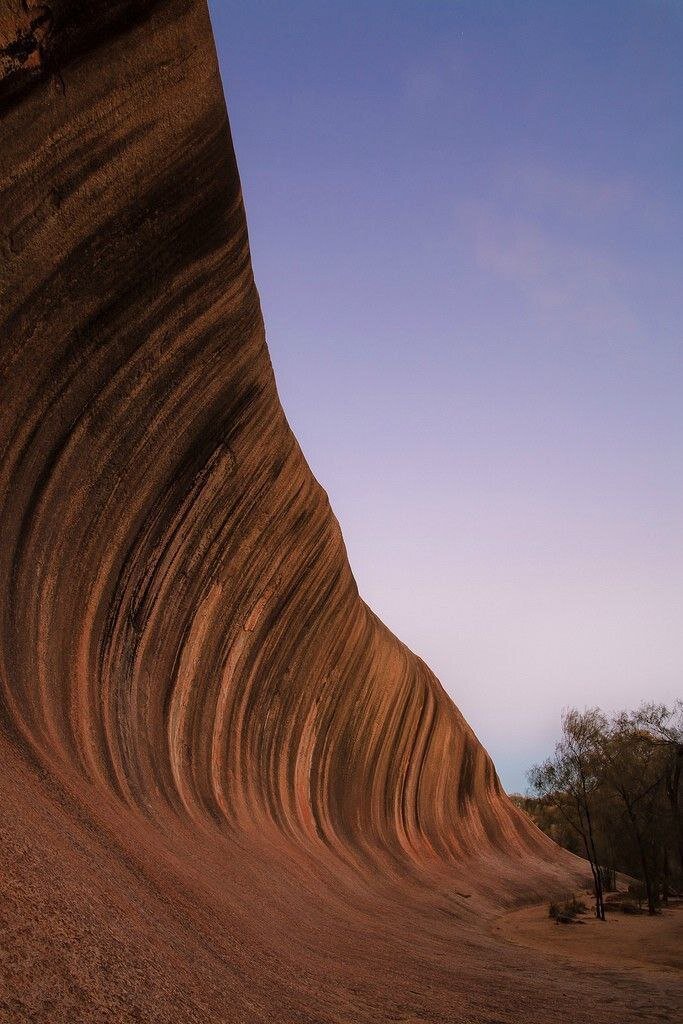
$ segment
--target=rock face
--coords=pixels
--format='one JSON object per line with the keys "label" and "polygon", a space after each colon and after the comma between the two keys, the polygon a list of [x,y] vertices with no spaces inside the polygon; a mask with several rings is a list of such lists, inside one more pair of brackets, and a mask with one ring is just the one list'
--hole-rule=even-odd
{"label": "rock face", "polygon": [[[252,274],[243,205],[205,4],[189,0],[109,4],[64,2],[36,6],[2,2],[0,24],[3,117],[0,176],[3,294],[0,360],[0,652],[3,839],[5,983],[1,983],[3,1020],[322,1021],[492,1019],[520,1019],[513,1000],[533,990],[537,1020],[552,1020],[565,976],[538,981],[538,967],[521,970],[478,923],[501,906],[571,884],[584,870],[534,829],[503,794],[491,761],[432,673],[389,632],[359,597],[336,521],[288,426],[278,399]],[[487,997],[476,979],[488,962],[499,971]]]}
{"label": "rock face", "polygon": [[3,332],[2,477],[2,649],[7,722],[42,763],[79,769],[84,777],[152,820],[166,810],[189,821],[209,820],[239,832],[270,822],[293,840],[358,858],[380,857],[399,864],[427,859],[453,861],[486,845],[539,847],[540,841],[502,794],[491,762],[432,674],[391,635],[359,598],[337,523],[287,424],[278,400],[251,268],[240,184],[202,6],[171,3],[140,32],[116,38],[67,70],[59,90],[47,81],[12,105],[5,123],[11,146],[3,180],[4,238],[9,303]]}

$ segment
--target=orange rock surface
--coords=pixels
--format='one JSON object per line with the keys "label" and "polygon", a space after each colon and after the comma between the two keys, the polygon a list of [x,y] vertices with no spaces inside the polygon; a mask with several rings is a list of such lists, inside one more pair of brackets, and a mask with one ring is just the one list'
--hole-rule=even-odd
{"label": "orange rock surface", "polygon": [[485,751],[428,668],[391,634],[359,597],[338,525],[289,428],[279,402],[251,268],[246,223],[206,6],[193,0],[34,4],[0,3],[0,234],[2,265],[0,336],[0,704],[1,877],[0,1021],[58,1022],[565,1021],[569,998],[575,1022],[663,1019],[674,998],[670,979],[616,982],[615,995],[567,967],[505,943],[484,924],[504,908],[566,890],[586,876],[582,863],[557,849],[507,800]]}

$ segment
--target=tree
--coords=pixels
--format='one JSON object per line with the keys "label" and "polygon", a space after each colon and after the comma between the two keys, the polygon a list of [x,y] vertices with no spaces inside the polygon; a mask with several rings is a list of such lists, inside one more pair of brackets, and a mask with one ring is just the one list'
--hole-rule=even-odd
{"label": "tree", "polygon": [[659,891],[668,892],[669,858],[673,825],[680,835],[680,749],[674,712],[662,706],[643,705],[637,712],[620,712],[600,738],[600,762],[605,784],[622,804],[627,825],[635,842],[650,915],[656,913]]}
{"label": "tree", "polygon": [[670,708],[663,704],[644,703],[635,714],[636,721],[642,730],[649,734],[653,747],[660,747],[664,752],[665,765],[664,774],[664,784],[676,840],[676,846],[680,870],[683,875],[683,700],[677,700]]}
{"label": "tree", "polygon": [[509,798],[528,815],[541,830],[560,846],[579,856],[585,854],[585,847],[580,836],[574,828],[570,826],[554,804],[542,798],[533,796],[512,793]]}
{"label": "tree", "polygon": [[533,792],[545,803],[553,807],[567,824],[581,839],[592,872],[596,903],[596,917],[605,920],[603,880],[598,853],[594,817],[602,780],[600,753],[602,748],[601,739],[607,728],[606,718],[599,709],[590,709],[581,713],[573,709],[565,712],[562,719],[562,737],[556,746],[554,755],[541,764],[533,766],[527,775]]}
{"label": "tree", "polygon": [[520,798],[539,826],[558,842],[575,852],[578,838],[590,863],[596,890],[596,911],[601,917],[602,889],[615,886],[618,871],[640,880],[650,914],[655,913],[660,899],[667,900],[672,887],[680,889],[683,882],[683,702],[679,701],[670,706],[646,703],[634,711],[624,711],[608,719],[598,710],[565,712],[562,723],[563,733],[552,758],[531,770],[528,777],[537,795]]}

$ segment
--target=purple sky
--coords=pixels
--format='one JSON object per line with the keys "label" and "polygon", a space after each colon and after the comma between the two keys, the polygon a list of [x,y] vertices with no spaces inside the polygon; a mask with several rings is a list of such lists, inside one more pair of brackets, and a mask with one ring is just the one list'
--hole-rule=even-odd
{"label": "purple sky", "polygon": [[551,751],[563,706],[597,704],[610,709],[683,693],[683,4],[664,0],[496,2],[214,2],[211,7],[247,207],[254,261],[279,388],[287,416],[340,521],[361,594],[392,629],[433,667],[490,752],[508,789],[524,789],[526,767]]}

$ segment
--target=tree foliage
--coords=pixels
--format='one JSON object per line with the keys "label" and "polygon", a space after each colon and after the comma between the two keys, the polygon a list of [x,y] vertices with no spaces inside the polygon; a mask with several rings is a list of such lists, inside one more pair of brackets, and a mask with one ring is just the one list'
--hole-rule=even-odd
{"label": "tree foliage", "polygon": [[573,852],[582,854],[589,861],[593,875],[597,916],[604,918],[604,889],[614,888],[617,872],[629,874],[641,882],[651,915],[674,888],[679,891],[683,885],[683,702],[677,701],[671,706],[647,703],[632,711],[625,711],[610,717],[597,708],[565,711],[562,721],[562,735],[551,758],[531,768],[528,775],[532,795],[516,798],[518,803],[550,837]]}

